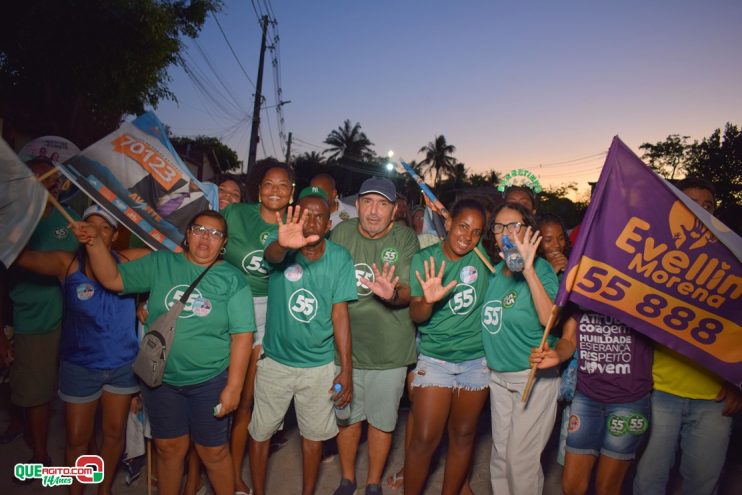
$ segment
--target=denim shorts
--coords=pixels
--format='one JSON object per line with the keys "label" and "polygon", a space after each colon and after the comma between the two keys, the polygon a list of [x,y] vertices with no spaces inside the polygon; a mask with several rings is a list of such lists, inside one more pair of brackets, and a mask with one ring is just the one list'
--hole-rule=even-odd
{"label": "denim shorts", "polygon": [[417,366],[413,371],[413,379],[411,387],[437,387],[468,390],[473,391],[488,389],[490,372],[485,357],[456,363],[449,362],[420,354],[418,358]]}
{"label": "denim shorts", "polygon": [[195,443],[207,447],[217,447],[225,444],[229,441],[230,416],[216,418],[213,413],[214,408],[220,401],[219,397],[227,382],[227,371],[225,370],[215,377],[198,384],[183,386],[176,386],[165,383],[156,388],[141,386],[145,408],[151,424],[152,436],[156,439],[172,439],[188,434]]}
{"label": "denim shorts", "polygon": [[114,369],[96,369],[85,367],[66,361],[61,361],[59,369],[59,385],[58,395],[64,402],[84,404],[97,400],[104,390],[113,394],[126,395],[137,393],[140,389],[138,380],[132,370],[132,365],[128,364]]}
{"label": "denim shorts", "polygon": [[649,394],[636,401],[628,403],[606,403],[593,400],[577,391],[571,405],[566,446],[566,451],[573,454],[590,455],[603,455],[620,460],[633,460],[649,429],[651,404]]}

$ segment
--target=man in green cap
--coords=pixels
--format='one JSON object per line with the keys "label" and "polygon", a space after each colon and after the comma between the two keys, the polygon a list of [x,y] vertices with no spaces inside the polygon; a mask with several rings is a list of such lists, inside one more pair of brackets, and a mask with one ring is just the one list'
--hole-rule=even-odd
{"label": "man in green cap", "polygon": [[[348,302],[356,299],[356,280],[351,256],[346,249],[324,238],[330,227],[328,197],[321,188],[314,186],[301,191],[297,208],[288,207],[286,222],[279,219],[277,234],[270,235],[265,241],[264,259],[269,265],[268,301],[264,353],[257,366],[254,409],[249,431],[253,441],[250,445],[250,469],[256,495],[266,494],[266,468],[271,436],[279,429],[290,402],[294,400],[298,424],[302,440],[303,466],[303,494],[313,494],[319,470],[323,442],[335,436],[338,430],[333,409],[333,401],[338,408],[346,407],[352,396],[352,365]],[[338,374],[334,361],[336,351],[340,361]],[[341,392],[333,394],[334,384],[340,384]]]}

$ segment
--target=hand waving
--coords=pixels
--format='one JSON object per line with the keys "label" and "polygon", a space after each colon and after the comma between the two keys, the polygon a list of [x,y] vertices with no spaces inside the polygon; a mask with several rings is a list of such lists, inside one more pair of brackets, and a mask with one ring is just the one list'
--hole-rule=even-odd
{"label": "hand waving", "polygon": [[361,283],[370,289],[375,295],[384,300],[388,301],[393,297],[395,288],[399,280],[399,276],[395,277],[396,265],[390,267],[388,262],[384,264],[381,272],[378,271],[377,265],[373,262],[372,267],[374,277],[374,281],[370,281],[364,277],[360,277]]}
{"label": "hand waving", "polygon": [[280,213],[276,213],[278,228],[278,242],[281,247],[285,249],[299,249],[309,244],[319,240],[319,236],[315,234],[305,237],[303,233],[303,227],[306,220],[307,211],[302,212],[301,207],[297,205],[296,207],[289,206],[287,210],[286,223],[282,221]]}
{"label": "hand waving", "polygon": [[513,235],[512,238],[513,242],[524,259],[524,271],[529,270],[533,268],[534,262],[542,236],[538,230],[533,230],[529,225],[526,229],[523,242],[520,241],[518,235]]}
{"label": "hand waving", "polygon": [[415,274],[423,290],[424,302],[431,304],[441,300],[452,288],[456,286],[456,279],[443,287],[443,274],[446,266],[445,260],[441,262],[440,269],[436,275],[435,264],[435,259],[431,256],[428,261],[424,260],[425,281],[416,270]]}

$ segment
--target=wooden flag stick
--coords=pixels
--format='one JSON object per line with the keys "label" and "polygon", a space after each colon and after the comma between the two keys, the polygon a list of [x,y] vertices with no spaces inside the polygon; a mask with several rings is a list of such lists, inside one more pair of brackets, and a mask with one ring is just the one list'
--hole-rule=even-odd
{"label": "wooden flag stick", "polygon": [[[552,328],[555,324],[559,315],[560,309],[555,303],[551,309],[551,313],[547,322],[539,348],[540,351],[542,351]],[[533,365],[531,368],[528,380],[521,399],[524,404],[527,402],[536,377],[537,365]]]}
{"label": "wooden flag stick", "polygon": [[59,202],[50,192],[48,195],[48,202],[52,204],[71,225],[77,221],[69,215],[69,214]]}
{"label": "wooden flag stick", "polygon": [[42,182],[48,178],[60,172],[60,170],[56,167],[36,178],[41,182]]}

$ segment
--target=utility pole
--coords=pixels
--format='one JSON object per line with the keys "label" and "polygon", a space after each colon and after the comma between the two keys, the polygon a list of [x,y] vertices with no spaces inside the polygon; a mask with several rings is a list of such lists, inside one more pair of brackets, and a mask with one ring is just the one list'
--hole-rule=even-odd
{"label": "utility pole", "polygon": [[290,162],[291,150],[292,136],[292,132],[289,132],[288,135],[287,145],[286,156],[286,163],[289,164]]}
{"label": "utility pole", "polygon": [[252,121],[251,135],[247,168],[247,173],[255,166],[258,138],[258,133],[260,121],[260,114],[262,103],[262,86],[264,63],[264,59],[266,47],[266,37],[269,20],[268,16],[263,16],[261,20],[262,30],[262,37],[258,71]]}

